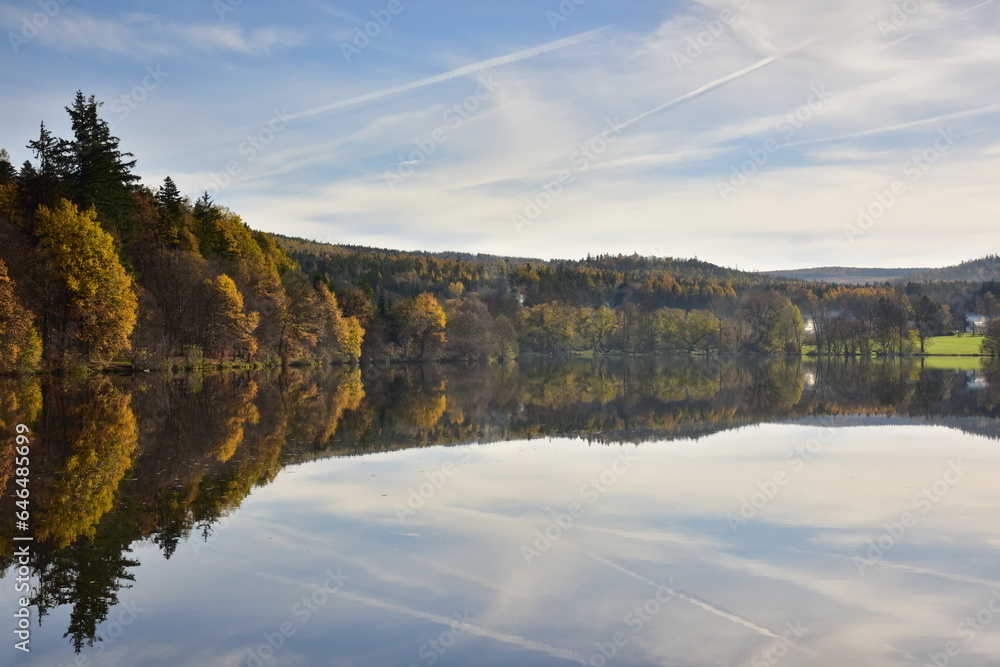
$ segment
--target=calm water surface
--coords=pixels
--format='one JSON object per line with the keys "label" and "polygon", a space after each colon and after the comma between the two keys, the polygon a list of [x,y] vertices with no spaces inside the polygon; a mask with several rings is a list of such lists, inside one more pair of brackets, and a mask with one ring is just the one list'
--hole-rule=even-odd
{"label": "calm water surface", "polygon": [[74,383],[7,381],[0,389],[0,426],[11,451],[15,423],[32,426],[31,653],[14,650],[16,561],[13,452],[5,449],[0,479],[5,491],[0,614],[6,621],[3,665],[364,666],[405,665],[996,665],[1000,649],[1000,447],[1000,373],[994,368],[960,371],[922,369],[919,364],[645,362],[540,362],[480,369],[423,367],[168,378],[100,378]]}

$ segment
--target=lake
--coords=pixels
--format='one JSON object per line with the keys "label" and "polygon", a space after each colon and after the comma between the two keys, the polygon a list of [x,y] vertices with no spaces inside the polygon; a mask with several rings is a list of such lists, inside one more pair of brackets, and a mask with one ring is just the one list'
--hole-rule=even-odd
{"label": "lake", "polygon": [[[422,365],[199,375],[0,380],[0,484],[5,488],[0,547],[4,664],[234,667],[496,665],[996,665],[1000,649],[1000,368],[955,370],[925,367],[920,361],[617,359],[539,360],[481,367]],[[19,478],[17,424],[29,430],[28,526],[17,523]],[[30,653],[16,649],[19,614],[28,615]]]}

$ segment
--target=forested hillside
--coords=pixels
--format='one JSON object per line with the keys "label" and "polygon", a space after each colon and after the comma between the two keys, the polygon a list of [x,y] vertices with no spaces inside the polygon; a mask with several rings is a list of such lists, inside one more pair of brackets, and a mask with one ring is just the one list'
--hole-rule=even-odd
{"label": "forested hillside", "polygon": [[955,266],[925,270],[906,276],[903,280],[917,282],[946,281],[981,282],[1000,282],[1000,255],[994,254],[977,259],[968,261]]}
{"label": "forested hillside", "polygon": [[802,269],[769,271],[768,273],[775,276],[812,282],[826,282],[838,284],[849,284],[862,285],[868,283],[879,283],[889,281],[896,281],[923,271],[927,269],[907,268],[894,269],[872,268],[864,268],[833,266]]}
{"label": "forested hillside", "polygon": [[1000,256],[994,254],[952,266],[937,268],[865,268],[836,266],[801,269],[768,271],[772,276],[815,282],[824,282],[859,285],[869,283],[894,282],[965,282],[976,283],[1000,281]]}
{"label": "forested hillside", "polygon": [[[599,352],[746,353],[798,352],[805,341],[815,344],[819,353],[843,355],[904,354],[923,351],[926,338],[967,330],[969,316],[997,317],[997,282],[889,282],[908,270],[884,270],[886,281],[838,284],[729,269],[694,259],[653,258],[636,255],[599,255],[580,260],[544,260],[451,253],[412,252],[328,244],[278,236],[279,245],[310,274],[317,273],[333,285],[347,311],[370,325],[366,348],[373,356],[392,348],[392,303],[429,293],[462,319],[442,340],[443,356],[488,356],[488,345],[479,348],[469,343],[469,333],[477,331],[484,342],[496,321],[514,324],[510,337],[521,350],[550,353],[590,350]],[[811,319],[811,332],[802,329],[802,318]]]}
{"label": "forested hillside", "polygon": [[998,262],[996,255],[961,266],[962,282],[936,280],[930,271],[919,281],[855,286],[806,281],[720,267],[697,259],[652,258],[635,255],[598,255],[579,260],[539,260],[458,253],[407,252],[319,243],[252,230],[237,214],[203,194],[192,202],[168,176],[156,189],[141,184],[133,155],[121,149],[99,112],[101,103],[79,91],[68,108],[73,137],[55,138],[42,122],[38,138],[27,143],[36,159],[16,168],[0,150],[0,373],[122,365],[137,368],[200,367],[203,363],[277,365],[368,361],[509,360],[524,352],[546,353],[799,354],[807,343],[824,355],[896,355],[922,351],[926,338],[966,329],[970,321],[993,332],[988,353],[1000,352],[999,283],[988,281]]}
{"label": "forested hillside", "polygon": [[36,159],[16,170],[4,151],[0,156],[0,328],[0,370],[64,369],[119,361],[141,368],[161,367],[174,357],[186,357],[186,363],[200,364],[203,357],[261,363],[289,363],[301,359],[358,360],[363,332],[357,320],[343,317],[334,295],[323,280],[313,280],[282,252],[270,235],[251,230],[238,215],[203,196],[193,204],[181,195],[169,176],[156,191],[138,184],[133,156],[119,148],[119,141],[99,114],[100,103],[79,93],[67,111],[71,120],[73,138],[56,138],[42,122],[38,138],[28,143]]}

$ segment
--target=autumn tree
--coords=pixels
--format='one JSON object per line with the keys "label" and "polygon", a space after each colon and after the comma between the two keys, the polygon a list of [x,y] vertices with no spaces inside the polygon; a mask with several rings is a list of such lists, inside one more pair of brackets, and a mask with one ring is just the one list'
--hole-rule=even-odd
{"label": "autumn tree", "polygon": [[492,351],[492,342],[491,338],[493,319],[486,305],[474,294],[461,299],[452,299],[445,304],[447,317],[446,333],[447,343],[446,356],[451,359],[470,361],[490,359]]}
{"label": "autumn tree", "polygon": [[500,314],[495,318],[491,338],[491,357],[501,363],[512,361],[518,356],[520,350],[517,329],[506,315]]}
{"label": "autumn tree", "polygon": [[613,310],[605,306],[594,309],[586,309],[582,312],[579,327],[580,334],[588,348],[600,352],[609,350],[611,340],[617,327],[616,317]]}
{"label": "autumn tree", "polygon": [[439,358],[443,352],[446,339],[445,328],[448,320],[445,312],[433,294],[426,292],[400,302],[396,308],[397,320],[399,328],[399,339],[407,357],[422,360],[434,360]]}
{"label": "autumn tree", "polygon": [[111,235],[101,228],[94,208],[82,212],[69,201],[61,200],[55,209],[41,207],[36,217],[35,232],[38,237],[41,256],[50,264],[57,285],[45,312],[46,325],[43,332],[48,347],[46,354],[55,354],[62,360],[66,351],[75,352],[93,360],[105,360],[129,351],[131,335],[137,319],[137,301],[132,281],[119,260]]}
{"label": "autumn tree", "polygon": [[928,295],[924,293],[913,307],[913,317],[919,341],[921,354],[925,353],[925,342],[928,337],[943,335],[948,325],[948,307],[940,304]]}
{"label": "autumn tree", "polygon": [[685,330],[685,322],[686,314],[683,310],[674,308],[664,308],[656,311],[656,328],[659,339],[657,348],[664,351],[672,352],[683,348],[683,337]]}
{"label": "autumn tree", "polygon": [[206,352],[213,354],[252,357],[257,349],[257,344],[252,334],[259,322],[259,313],[245,313],[243,296],[232,279],[225,273],[214,278],[205,280],[203,288],[205,294],[203,304],[205,311],[203,338]]}
{"label": "autumn tree", "polygon": [[713,313],[703,310],[694,310],[688,313],[680,329],[679,339],[683,349],[689,352],[702,351],[707,352],[713,349],[717,349],[720,335],[720,320]]}
{"label": "autumn tree", "polygon": [[319,331],[317,346],[321,353],[338,362],[356,362],[360,357],[364,335],[364,331],[356,318],[343,316],[336,297],[324,281],[320,281],[316,286],[317,313],[319,317]]}
{"label": "autumn tree", "polygon": [[743,351],[761,354],[770,354],[789,351],[798,352],[801,348],[803,325],[800,311],[787,297],[783,297],[773,290],[752,291],[745,295],[735,317],[739,326],[738,343]]}
{"label": "autumn tree", "polygon": [[29,372],[37,369],[41,359],[41,340],[33,321],[33,315],[23,307],[14,290],[14,285],[8,274],[6,264],[0,259],[0,373]]}
{"label": "autumn tree", "polygon": [[981,346],[981,354],[993,357],[1000,357],[1000,318],[995,318],[987,325]]}
{"label": "autumn tree", "polygon": [[193,212],[194,233],[198,241],[201,254],[206,257],[218,256],[225,260],[234,261],[248,258],[252,255],[261,255],[262,251],[255,241],[252,231],[238,215],[228,209],[217,206],[206,192],[195,204]]}
{"label": "autumn tree", "polygon": [[60,432],[60,436],[70,448],[70,454],[54,478],[54,488],[50,496],[44,499],[37,512],[38,537],[40,541],[53,541],[63,548],[81,537],[92,537],[101,518],[112,509],[116,492],[132,463],[138,439],[138,424],[130,403],[130,395],[114,387],[109,379],[105,377],[95,382],[88,392],[85,400],[71,407],[56,423],[68,425],[68,431]]}
{"label": "autumn tree", "polygon": [[552,353],[557,352],[564,352],[575,349],[578,338],[576,310],[572,307],[553,302],[525,308],[522,312],[521,321],[521,339],[530,350]]}
{"label": "autumn tree", "polygon": [[909,333],[909,322],[913,312],[909,300],[905,294],[889,293],[880,297],[876,303],[875,316],[873,321],[872,336],[881,354],[900,354],[912,350]]}

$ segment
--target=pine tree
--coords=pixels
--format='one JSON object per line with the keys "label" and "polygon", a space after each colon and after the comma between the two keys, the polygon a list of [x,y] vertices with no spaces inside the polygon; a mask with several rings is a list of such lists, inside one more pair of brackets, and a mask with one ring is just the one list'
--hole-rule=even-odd
{"label": "pine tree", "polygon": [[184,211],[183,201],[179,191],[171,177],[167,176],[164,180],[162,187],[156,192],[156,199],[159,205],[159,220],[160,224],[157,234],[160,243],[169,248],[181,247],[181,241]]}
{"label": "pine tree", "polygon": [[25,201],[25,213],[30,216],[34,214],[39,206],[53,207],[61,196],[67,195],[65,180],[67,169],[67,143],[52,135],[43,122],[40,126],[39,138],[26,144],[34,154],[38,164],[37,170],[27,161],[21,171],[20,178]]}
{"label": "pine tree", "polygon": [[6,149],[0,149],[0,186],[15,183],[17,176],[17,172],[10,160],[10,156]]}
{"label": "pine tree", "polygon": [[136,163],[131,153],[122,152],[119,147],[120,139],[111,135],[108,123],[99,117],[98,110],[103,103],[97,102],[93,94],[87,99],[81,91],[77,91],[73,106],[66,109],[70,116],[74,139],[66,143],[69,170],[72,181],[73,200],[83,210],[94,207],[111,232],[123,240],[130,239],[134,231],[134,203],[131,196],[131,188],[140,178],[130,172]]}

